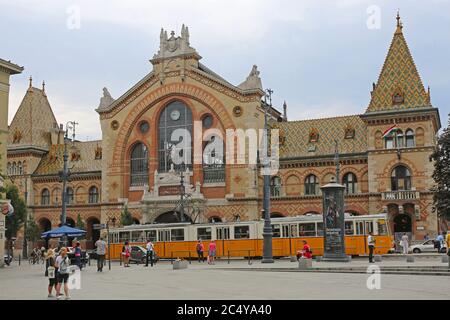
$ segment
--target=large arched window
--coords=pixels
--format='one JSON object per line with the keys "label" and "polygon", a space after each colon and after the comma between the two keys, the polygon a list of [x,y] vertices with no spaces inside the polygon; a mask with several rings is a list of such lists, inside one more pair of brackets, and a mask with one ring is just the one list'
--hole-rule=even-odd
{"label": "large arched window", "polygon": [[408,129],[406,132],[406,147],[413,147],[415,146],[414,131],[412,129]]}
{"label": "large arched window", "polygon": [[312,175],[308,175],[305,180],[305,195],[317,195],[319,192],[319,186],[318,179],[315,175],[311,174]]}
{"label": "large arched window", "polygon": [[401,166],[398,166],[392,171],[391,176],[391,190],[394,191],[407,190],[411,190],[411,174],[409,169],[404,166],[400,165]]}
{"label": "large arched window", "polygon": [[16,162],[13,162],[12,167],[12,175],[16,175],[17,173],[17,166]]}
{"label": "large arched window", "polygon": [[272,197],[277,197],[281,196],[281,184],[282,186],[281,178],[277,176],[273,177],[272,176],[270,183],[270,193]]}
{"label": "large arched window", "polygon": [[396,147],[399,148],[403,148],[404,146],[404,135],[402,130],[398,130],[396,133]]}
{"label": "large arched window", "polygon": [[41,205],[49,205],[50,203],[50,191],[46,188],[42,190],[41,195]]}
{"label": "large arched window", "polygon": [[99,199],[99,195],[98,188],[95,186],[93,186],[89,188],[89,203],[98,203]]}
{"label": "large arched window", "polygon": [[343,183],[346,188],[346,194],[352,194],[357,193],[357,180],[356,175],[350,172],[346,174],[345,174],[343,178]]}
{"label": "large arched window", "polygon": [[209,140],[205,144],[203,151],[203,169],[204,183],[220,183],[225,181],[225,168],[224,145],[223,140],[216,135],[212,135]]}
{"label": "large arched window", "polygon": [[67,187],[66,192],[66,203],[68,204],[72,204],[74,201],[74,191],[72,187]]}
{"label": "large arched window", "polygon": [[158,145],[159,167],[159,172],[166,172],[170,170],[172,166],[176,170],[181,170],[184,162],[187,168],[192,169],[192,131],[193,123],[191,110],[186,105],[180,101],[175,101],[166,106],[159,118],[158,137]]}
{"label": "large arched window", "polygon": [[8,175],[12,175],[12,166],[10,162],[8,162],[7,165],[7,173]]}
{"label": "large arched window", "polygon": [[130,167],[130,171],[131,175],[130,180],[130,186],[139,186],[148,185],[148,151],[146,145],[142,143],[137,143],[133,148],[131,152]]}

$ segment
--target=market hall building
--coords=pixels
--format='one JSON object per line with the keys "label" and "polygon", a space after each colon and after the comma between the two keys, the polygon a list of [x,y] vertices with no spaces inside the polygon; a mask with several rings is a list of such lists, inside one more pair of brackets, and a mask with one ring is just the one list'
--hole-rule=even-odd
{"label": "market hall building", "polygon": [[[103,140],[85,142],[77,141],[69,145],[69,165],[72,169],[72,177],[67,189],[68,223],[74,225],[78,215],[86,222],[88,231],[88,248],[98,236],[92,224],[116,220],[116,226],[125,207],[130,211],[136,223],[166,223],[182,221],[209,222],[261,219],[263,180],[256,165],[229,163],[225,161],[208,162],[208,144],[219,141],[227,149],[226,140],[221,141],[219,134],[201,144],[201,160],[184,166],[174,165],[169,152],[174,144],[170,137],[177,128],[192,133],[199,122],[201,132],[214,129],[225,138],[228,129],[263,129],[266,106],[263,98],[265,94],[257,67],[253,66],[247,78],[240,85],[233,85],[201,63],[201,55],[191,46],[189,29],[183,25],[180,36],[161,30],[159,51],[150,59],[153,70],[117,99],[113,99],[105,87],[98,109]],[[334,160],[337,140],[340,160],[340,182],[346,187],[345,212],[356,215],[386,212],[393,232],[411,232],[414,239],[422,239],[425,234],[436,235],[441,224],[433,210],[432,177],[433,163],[428,160],[436,145],[436,135],[441,126],[438,109],[432,106],[429,91],[424,87],[403,34],[403,27],[398,17],[393,39],[377,82],[373,87],[367,108],[359,115],[296,121],[288,120],[286,103],[281,111],[270,109],[270,125],[280,131],[280,171],[271,178],[271,213],[272,217],[321,214],[322,202],[320,186],[328,183],[335,174]],[[8,153],[8,172],[23,194],[26,187],[28,206],[43,231],[59,225],[61,206],[61,185],[58,174],[62,167],[63,132],[55,118],[44,88],[35,88],[30,81],[30,86],[9,128]],[[180,190],[181,178],[188,198],[183,202],[185,216],[180,216]],[[383,133],[394,126],[396,134],[383,137]],[[196,147],[192,143],[189,152]]]}

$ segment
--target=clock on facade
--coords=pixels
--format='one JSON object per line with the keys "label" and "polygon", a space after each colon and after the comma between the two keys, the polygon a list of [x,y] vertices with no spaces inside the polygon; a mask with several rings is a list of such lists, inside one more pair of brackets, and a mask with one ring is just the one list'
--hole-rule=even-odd
{"label": "clock on facade", "polygon": [[171,119],[175,121],[179,119],[180,117],[180,112],[177,110],[173,110],[170,114]]}

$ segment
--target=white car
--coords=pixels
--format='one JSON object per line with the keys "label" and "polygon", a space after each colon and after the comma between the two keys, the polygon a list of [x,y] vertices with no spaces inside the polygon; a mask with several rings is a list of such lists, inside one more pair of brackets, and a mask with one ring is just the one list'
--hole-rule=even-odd
{"label": "white car", "polygon": [[[437,252],[437,248],[435,248],[434,241],[435,240],[428,240],[420,244],[410,246],[409,248],[409,252],[415,253],[430,252]],[[444,243],[444,247],[442,247],[440,252],[442,253],[446,253],[447,249]]]}

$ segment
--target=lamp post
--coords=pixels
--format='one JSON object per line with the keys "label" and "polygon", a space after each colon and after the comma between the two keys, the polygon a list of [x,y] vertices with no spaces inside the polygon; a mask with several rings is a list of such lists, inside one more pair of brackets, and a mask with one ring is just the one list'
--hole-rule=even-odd
{"label": "lamp post", "polygon": [[27,241],[27,231],[28,211],[28,187],[27,180],[28,182],[28,177],[29,176],[25,175],[25,188],[24,195],[25,201],[26,215],[24,225],[24,233],[23,242],[22,255],[24,259],[27,259],[28,258]]}
{"label": "lamp post", "polygon": [[180,171],[180,221],[183,222],[185,221],[184,214],[184,204],[185,196],[184,177],[185,164],[184,161],[181,165]]}
{"label": "lamp post", "polygon": [[[60,218],[62,227],[66,224],[66,200],[67,194],[66,190],[67,182],[69,181],[70,173],[68,167],[68,159],[67,144],[67,140],[69,140],[69,130],[73,131],[72,132],[72,143],[74,143],[75,135],[75,128],[78,123],[74,121],[70,121],[66,123],[66,129],[64,137],[64,148],[63,161],[64,163],[62,172],[60,172],[60,180],[63,184],[62,191],[62,209]],[[67,236],[63,235],[63,242],[65,247],[67,244]]]}
{"label": "lamp post", "polygon": [[107,238],[108,244],[107,242],[108,248],[108,267],[110,271],[111,269],[111,262],[110,245],[110,235],[109,228],[109,224],[111,221],[114,228],[115,226],[116,219],[117,218],[113,217],[112,218],[108,216],[108,219],[106,227],[107,227]]}
{"label": "lamp post", "polygon": [[263,174],[264,178],[263,195],[263,208],[262,212],[264,217],[263,240],[263,256],[262,263],[273,263],[272,240],[272,229],[270,215],[270,165],[268,153],[269,140],[268,129],[268,122],[269,112],[272,107],[272,95],[273,91],[270,89],[265,90],[267,93],[264,98],[265,108],[264,126],[263,145]]}

